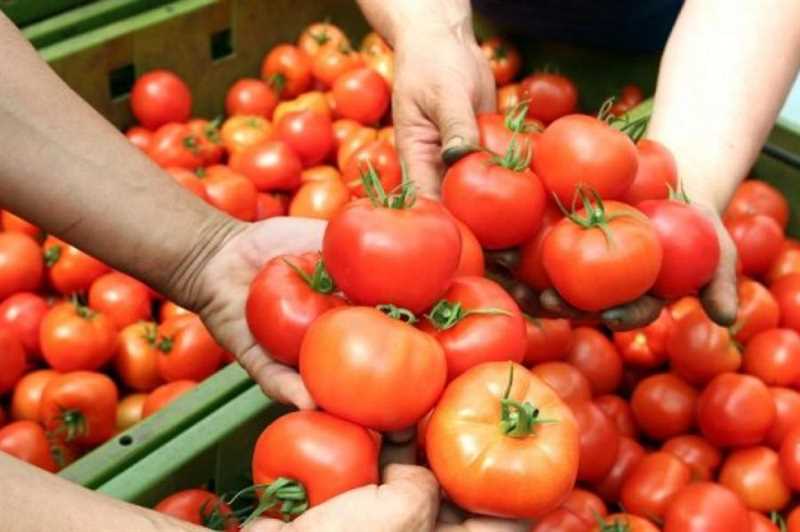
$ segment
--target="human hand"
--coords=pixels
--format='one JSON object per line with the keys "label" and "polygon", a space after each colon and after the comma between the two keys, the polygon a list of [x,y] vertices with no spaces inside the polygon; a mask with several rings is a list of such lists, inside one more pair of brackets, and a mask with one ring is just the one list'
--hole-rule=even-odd
{"label": "human hand", "polygon": [[461,510],[449,504],[445,503],[441,507],[434,532],[527,532],[531,529],[531,525],[528,521],[495,518],[482,516],[471,516],[466,514]]}

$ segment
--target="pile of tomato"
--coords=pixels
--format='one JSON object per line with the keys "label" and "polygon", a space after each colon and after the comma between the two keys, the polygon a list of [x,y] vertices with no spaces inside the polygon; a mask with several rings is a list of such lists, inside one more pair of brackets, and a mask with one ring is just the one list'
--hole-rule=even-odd
{"label": "pile of tomato", "polygon": [[[357,51],[337,26],[321,22],[307,27],[295,44],[280,44],[265,56],[259,77],[236,81],[225,96],[226,119],[193,119],[190,88],[172,72],[152,71],[138,78],[131,95],[132,111],[140,125],[127,131],[128,138],[188,190],[233,217],[252,222],[283,214],[328,220],[322,250],[269,260],[253,282],[245,311],[252,333],[273,358],[297,369],[319,410],[289,413],[265,428],[252,454],[253,484],[260,501],[254,513],[291,518],[347,490],[377,482],[382,433],[416,428],[419,463],[431,467],[447,500],[472,513],[531,520],[532,531],[637,531],[800,530],[800,407],[800,243],[785,236],[790,207],[777,190],[757,180],[743,182],[724,214],[724,225],[737,246],[739,307],[734,325],[721,327],[705,313],[696,294],[711,280],[721,258],[715,224],[682,193],[672,153],[656,141],[639,139],[643,126],[623,115],[642,100],[641,90],[630,85],[596,116],[579,114],[579,90],[567,76],[541,71],[516,82],[521,65],[518,50],[500,37],[482,43],[498,86],[498,112],[477,115],[481,148],[455,162],[444,175],[440,201],[420,195],[398,159],[390,117],[393,51],[377,34],[368,34]],[[0,396],[0,449],[52,472],[191,389],[229,359],[197,318],[141,284],[6,211],[0,236]],[[168,496],[156,509],[220,530],[238,530],[240,519],[223,498],[199,488]],[[599,313],[643,297],[668,301],[646,328],[610,332],[596,319]],[[548,291],[576,318],[525,315],[525,294]],[[498,263],[492,257],[514,248],[519,260]]]}

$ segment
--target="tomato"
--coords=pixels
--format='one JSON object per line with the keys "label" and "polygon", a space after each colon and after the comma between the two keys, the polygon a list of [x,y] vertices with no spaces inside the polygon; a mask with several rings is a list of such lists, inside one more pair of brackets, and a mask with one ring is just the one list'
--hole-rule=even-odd
{"label": "tomato", "polygon": [[159,314],[159,320],[163,322],[175,317],[179,316],[188,315],[193,315],[194,313],[167,300],[161,307]]}
{"label": "tomato", "polygon": [[679,490],[673,498],[664,517],[664,532],[724,532],[736,530],[743,530],[749,520],[748,510],[736,494],[723,486],[709,482],[691,483]]}
{"label": "tomato", "polygon": [[500,160],[485,152],[475,152],[461,159],[447,170],[442,186],[442,202],[452,214],[470,228],[485,249],[502,249],[518,245],[534,237],[542,221],[545,205],[545,193],[540,181],[528,168],[528,161],[521,156],[520,152],[511,148]]}
{"label": "tomato", "polygon": [[32,238],[37,241],[40,241],[43,237],[43,230],[24,219],[6,210],[2,210],[0,215],[2,222],[2,227],[5,232],[14,232],[24,234]]}
{"label": "tomato", "polygon": [[[333,414],[375,430],[397,430],[410,427],[431,409],[444,387],[447,369],[443,350],[435,339],[398,319],[394,319],[373,308],[365,307],[342,307],[330,310],[319,317],[308,328],[300,350],[299,365],[301,376],[313,399],[320,407]],[[416,383],[412,391],[407,385],[411,382]]]}
{"label": "tomato", "polygon": [[337,150],[337,164],[338,168],[342,169],[346,167],[352,155],[362,147],[377,139],[377,129],[366,127],[361,127],[350,134],[341,141]]}
{"label": "tomato", "polygon": [[260,116],[246,115],[239,115],[228,118],[223,124],[220,130],[220,138],[224,147],[229,153],[232,156],[250,147],[272,139],[274,135],[272,123]]}
{"label": "tomato", "polygon": [[56,472],[58,468],[51,454],[48,438],[44,430],[39,424],[32,421],[23,420],[10,423],[0,429],[0,451],[50,472]]}
{"label": "tomato", "polygon": [[333,96],[337,112],[341,117],[355,120],[364,125],[374,125],[383,117],[389,106],[390,100],[390,90],[385,80],[377,72],[367,67],[362,67],[346,72],[337,78],[333,84]]}
{"label": "tomato", "polygon": [[526,117],[527,103],[523,103],[506,111],[505,115],[497,113],[482,113],[477,115],[477,120],[480,138],[480,144],[492,152],[498,154],[503,154],[507,152],[513,142],[522,147],[525,154],[530,149],[532,153],[536,153],[536,143],[540,134],[544,127],[540,122]]}
{"label": "tomato", "polygon": [[618,450],[620,437],[613,422],[600,408],[590,401],[579,401],[569,403],[578,425],[580,449],[580,459],[577,479],[591,483],[601,482],[609,473],[614,465]]}
{"label": "tomato", "polygon": [[789,514],[786,520],[786,524],[789,532],[800,532],[800,507],[797,507]]}
{"label": "tomato", "polygon": [[197,152],[202,160],[202,166],[208,166],[218,164],[221,160],[224,153],[224,148],[221,142],[219,123],[222,119],[211,122],[203,119],[193,119],[186,124],[197,140]]}
{"label": "tomato", "polygon": [[497,85],[504,85],[510,82],[519,72],[521,65],[521,57],[519,52],[515,46],[501,37],[496,36],[488,39],[481,44],[481,49],[488,62],[494,78]]}
{"label": "tomato", "polygon": [[623,483],[631,471],[645,455],[645,449],[635,440],[624,436],[619,438],[619,445],[614,464],[601,482],[594,485],[595,492],[609,502],[615,502],[619,500],[620,492]]}
{"label": "tomato", "polygon": [[125,134],[129,141],[135,146],[146,153],[149,151],[152,141],[153,132],[143,127],[135,126],[128,129]]}
{"label": "tomato", "polygon": [[[287,196],[277,193],[257,193],[257,200],[255,221],[265,220],[274,217],[287,216],[290,206]],[[296,214],[291,214],[294,216],[300,216]],[[314,216],[305,216],[309,218]]]}
{"label": "tomato", "polygon": [[195,389],[197,385],[197,382],[186,380],[169,382],[160,386],[151,392],[149,394],[142,408],[142,419],[146,418],[160,410],[179,398],[183,395]]}
{"label": "tomato", "polygon": [[44,267],[42,256],[39,246],[32,238],[18,233],[2,232],[0,236],[0,299],[4,300],[15,293],[35,290],[40,286]]}
{"label": "tomato", "polygon": [[197,316],[182,316],[163,322],[158,328],[158,338],[156,342],[156,346],[159,352],[157,362],[158,372],[163,379],[169,382],[185,380],[202,381],[216,371],[221,366],[223,350],[217,343]]}
{"label": "tomato", "polygon": [[673,454],[682,460],[691,469],[692,480],[708,481],[714,478],[721,463],[722,457],[719,449],[713,445],[707,440],[700,436],[688,434],[672,437],[664,443],[661,450]]}
{"label": "tomato", "polygon": [[756,376],[768,385],[785,386],[800,384],[800,335],[793,330],[773,328],[759,333],[752,337],[745,348],[743,356],[743,368],[746,373]]}
{"label": "tomato", "polygon": [[246,306],[246,314],[249,327],[256,339],[271,357],[287,365],[297,366],[301,343],[308,328],[314,320],[329,309],[345,305],[344,299],[334,293],[335,287],[317,253],[308,253],[300,256],[283,255],[272,259],[264,265],[252,282]]}
{"label": "tomato", "polygon": [[545,362],[563,360],[566,354],[571,338],[571,327],[569,321],[564,319],[527,318],[526,323],[527,347],[524,361],[527,366],[532,366]]}
{"label": "tomato", "polygon": [[699,397],[697,405],[697,413],[699,426],[704,436],[717,446],[736,446],[755,445],[762,441],[775,420],[776,410],[772,397],[767,387],[758,379],[750,376],[732,373],[724,373],[714,378],[705,388]]}
{"label": "tomato", "polygon": [[116,421],[116,427],[117,431],[124,431],[141,421],[143,405],[147,398],[147,394],[141,393],[135,393],[127,396],[120,401],[117,406]]}
{"label": "tomato", "polygon": [[637,207],[648,216],[657,235],[663,251],[662,264],[658,277],[653,288],[653,293],[661,298],[674,299],[693,293],[710,281],[717,267],[720,252],[719,243],[714,226],[709,218],[686,203],[674,200],[651,200],[640,203]]}
{"label": "tomato", "polygon": [[549,124],[559,118],[575,112],[578,104],[578,92],[574,83],[567,77],[553,73],[538,72],[523,79],[520,84],[521,100],[529,100],[528,116]]}
{"label": "tomato", "polygon": [[502,87],[498,87],[496,93],[496,108],[499,113],[505,113],[509,110],[518,105],[522,99],[522,90],[520,84],[515,83],[513,84],[509,84]]}
{"label": "tomato", "polygon": [[612,343],[601,333],[594,329],[586,327],[578,327],[572,331],[570,343],[567,348],[565,361],[574,366],[586,376],[590,383],[593,395],[600,395],[614,392],[620,384],[622,376],[622,362],[619,354]]}
{"label": "tomato", "polygon": [[764,278],[768,285],[771,285],[784,276],[795,273],[800,273],[800,249],[784,243],[783,247],[772,263]]}
{"label": "tomato", "polygon": [[[382,205],[365,198],[349,203],[329,222],[323,240],[323,259],[335,283],[353,303],[362,305],[393,304],[417,313],[427,310],[446,289],[459,263],[461,250],[459,230],[446,210],[439,204],[424,198],[409,199],[404,193],[389,196]],[[402,208],[390,208],[395,204]],[[429,238],[435,234],[436,240]]]}
{"label": "tomato", "polygon": [[669,190],[677,190],[678,186],[677,166],[674,157],[669,149],[657,141],[649,139],[643,139],[636,143],[638,164],[634,180],[622,197],[622,201],[633,205],[637,205],[646,200],[666,200],[669,196]]}
{"label": "tomato", "polygon": [[376,172],[385,191],[393,191],[401,184],[402,178],[401,166],[396,150],[387,141],[375,140],[364,145],[352,153],[342,171],[342,177],[343,181],[355,197],[367,197],[362,182],[362,174],[369,171],[370,167]]}
{"label": "tomato", "polygon": [[26,368],[26,355],[21,342],[12,331],[2,328],[0,331],[0,396],[12,390],[25,372]]}
{"label": "tomato", "polygon": [[594,524],[597,517],[605,517],[608,513],[606,506],[602,499],[592,492],[579,488],[575,488],[569,494],[560,507],[566,509],[582,519],[586,524]]}
{"label": "tomato", "polygon": [[800,393],[794,390],[780,387],[770,387],[769,390],[775,404],[776,412],[776,418],[765,439],[765,443],[774,449],[779,449],[790,430],[797,426],[800,426]]}
{"label": "tomato", "polygon": [[522,244],[520,248],[520,258],[514,274],[516,278],[522,281],[536,291],[540,292],[553,286],[544,267],[542,256],[545,240],[556,223],[564,217],[552,201],[548,201],[545,205],[544,213],[540,227],[532,239]]}
{"label": "tomato", "polygon": [[632,438],[636,438],[638,434],[638,427],[631,407],[626,400],[617,395],[607,394],[594,398],[593,402],[597,406],[612,420],[620,436]]}
{"label": "tomato", "polygon": [[659,532],[659,528],[646,519],[632,514],[624,513],[619,513],[610,515],[603,519],[601,523],[596,524],[591,530],[591,532],[608,532],[615,531],[630,532]]}
{"label": "tomato", "polygon": [[108,266],[71,245],[64,242],[51,235],[47,237],[43,245],[44,257],[49,282],[52,287],[62,294],[68,295],[77,292],[87,291],[95,280],[109,271]]}
{"label": "tomato", "polygon": [[110,272],[100,277],[93,282],[89,291],[89,306],[93,309],[106,315],[116,327],[120,329],[135,322],[148,319],[151,312],[151,301],[149,288],[137,280],[118,272]]}
{"label": "tomato", "polygon": [[170,167],[180,167],[192,170],[204,165],[204,154],[200,148],[201,138],[187,124],[175,123],[169,123],[160,127],[154,134],[148,153],[149,157],[163,168]]}
{"label": "tomato", "polygon": [[156,324],[151,322],[137,322],[122,329],[117,338],[116,356],[114,360],[117,373],[122,381],[127,387],[137,391],[148,392],[154,389],[163,382],[158,369],[159,352],[157,346],[158,338]]}
{"label": "tomato", "polygon": [[307,90],[312,82],[311,67],[311,59],[304,51],[290,44],[282,44],[273,48],[265,57],[261,66],[261,77],[280,91],[281,98],[294,98]]}
{"label": "tomato", "polygon": [[790,213],[788,201],[778,189],[762,181],[750,179],[740,184],[727,207],[724,214],[725,220],[756,214],[765,215],[774,219],[783,230],[787,227]]}
{"label": "tomato", "polygon": [[634,84],[630,84],[623,87],[621,90],[619,99],[615,101],[610,110],[612,115],[619,116],[629,111],[643,101],[644,97],[642,90],[640,87]]}
{"label": "tomato", "polygon": [[172,122],[186,122],[190,117],[192,105],[192,97],[189,88],[181,78],[172,72],[158,69],[150,71],[139,77],[134,84],[130,95],[131,109],[135,118],[147,129],[154,130],[165,124]]}
{"label": "tomato", "polygon": [[378,73],[385,81],[390,88],[394,83],[394,53],[390,50],[385,52],[371,51],[362,52],[362,58],[365,65]]}
{"label": "tomato", "polygon": [[350,43],[347,37],[339,27],[326,21],[313,23],[305,28],[298,39],[297,46],[302,50],[311,58],[318,53],[322,47],[329,44],[342,45],[349,47]]}
{"label": "tomato", "polygon": [[316,218],[330,220],[350,201],[351,193],[338,176],[336,179],[306,182],[302,184],[293,197],[289,205],[289,215],[310,218]]}
{"label": "tomato", "polygon": [[448,382],[476,365],[490,361],[511,361],[519,363],[523,360],[527,344],[524,320],[517,304],[500,285],[486,278],[468,276],[455,278],[439,301],[426,316],[420,328],[435,338],[442,345],[447,362]]}
{"label": "tomato", "polygon": [[586,532],[587,528],[587,523],[582,519],[568,510],[562,508],[558,508],[545,514],[545,515],[536,520],[529,532]]}
{"label": "tomato", "polygon": [[229,506],[215,494],[203,489],[187,489],[175,493],[162,500],[153,508],[157,511],[166,514],[181,520],[215,530],[224,530],[228,532],[235,532],[240,530],[238,520]]}
{"label": "tomato", "polygon": [[267,119],[271,118],[279,99],[279,90],[272,84],[267,83],[259,79],[243,78],[234,83],[228,90],[225,101],[226,112],[229,116],[240,115],[253,115],[263,117]]}
{"label": "tomato", "polygon": [[361,124],[354,120],[346,119],[338,119],[333,122],[332,125],[334,140],[334,149],[338,151],[341,145],[349,136],[363,128]]}
{"label": "tomato", "polygon": [[641,368],[654,368],[659,366],[667,359],[666,347],[668,339],[674,328],[674,321],[668,309],[664,308],[657,319],[645,327],[628,331],[614,332],[613,337],[614,343],[624,363]]}
{"label": "tomato", "polygon": [[346,73],[364,67],[364,61],[360,53],[353,51],[348,45],[344,45],[340,43],[328,43],[321,47],[312,59],[312,73],[315,79],[319,81],[322,87],[327,88],[333,86],[336,80]]}
{"label": "tomato", "polygon": [[40,419],[46,430],[56,435],[64,437],[65,441],[76,444],[97,445],[107,440],[114,434],[116,422],[116,411],[118,395],[117,389],[113,381],[105,375],[90,371],[75,371],[54,377],[47,385],[42,394],[40,406]]}
{"label": "tomato", "polygon": [[301,181],[302,162],[289,145],[285,142],[276,140],[264,142],[253,146],[233,155],[230,161],[231,169],[248,177],[255,185],[259,191],[294,190],[300,185]]}
{"label": "tomato", "polygon": [[255,184],[244,175],[225,165],[215,165],[206,169],[206,175],[203,180],[207,197],[210,204],[236,218],[246,221],[251,221],[255,219],[258,191]]}
{"label": "tomato", "polygon": [[800,425],[795,425],[786,435],[780,447],[780,453],[779,457],[783,478],[788,486],[794,490],[800,490]]}
{"label": "tomato", "polygon": [[790,274],[780,279],[771,286],[770,290],[778,303],[781,318],[780,323],[781,327],[785,327],[800,332],[800,274]]}
{"label": "tomato", "polygon": [[275,131],[278,138],[286,143],[291,150],[298,156],[303,166],[308,167],[319,163],[326,159],[333,147],[333,132],[330,117],[307,110],[289,113],[285,114],[276,125]]}
{"label": "tomato", "polygon": [[754,215],[748,215],[726,220],[725,224],[737,248],[738,256],[742,263],[742,270],[745,275],[758,276],[766,273],[773,262],[781,251],[783,239],[783,231],[780,225],[772,218],[765,215],[758,214]]}
{"label": "tomato", "polygon": [[751,510],[761,511],[765,512],[782,509],[790,499],[791,493],[782,476],[778,453],[766,447],[753,447],[732,451],[725,460],[719,476],[720,483],[737,494]]}
{"label": "tomato", "polygon": [[461,237],[461,252],[458,266],[453,277],[466,275],[483,276],[485,272],[484,259],[483,251],[477,239],[470,229],[456,218],[452,217],[459,230]]}
{"label": "tomato", "polygon": [[311,91],[301,95],[294,100],[284,101],[278,104],[273,115],[273,122],[277,124],[287,114],[294,112],[304,111],[308,110],[327,117],[333,119],[331,106],[328,101],[326,94],[319,91]]}
{"label": "tomato", "polygon": [[663,440],[686,433],[694,426],[696,405],[698,394],[691,386],[681,379],[670,373],[660,373],[648,377],[638,383],[631,398],[631,407],[634,413],[637,423],[644,433],[657,440]]}
{"label": "tomato", "polygon": [[389,52],[392,50],[390,46],[382,36],[373,30],[365,36],[362,40],[360,48],[360,51],[365,52],[369,52],[382,53]]}
{"label": "tomato", "polygon": [[[656,280],[661,264],[662,251],[657,235],[652,225],[640,211],[621,203],[608,202],[589,206],[591,210],[583,209],[556,224],[544,242],[543,257],[544,266],[554,287],[566,302],[581,310],[598,311],[633,301],[648,291]],[[586,290],[586,286],[592,286],[593,290]]]}
{"label": "tomato", "polygon": [[180,185],[198,197],[205,201],[208,199],[203,182],[195,171],[191,171],[180,167],[169,167],[164,169]]}
{"label": "tomato", "polygon": [[56,371],[44,369],[31,372],[24,375],[17,383],[12,396],[10,413],[12,419],[19,420],[39,421],[39,407],[43,390],[52,379],[58,375]]}
{"label": "tomato", "polygon": [[43,318],[40,330],[40,344],[43,357],[52,368],[61,372],[81,370],[97,370],[113,357],[116,331],[114,325],[108,317],[76,302],[62,302],[51,308]]}
{"label": "tomato", "polygon": [[549,362],[541,363],[533,367],[531,372],[553,389],[560,398],[566,402],[571,403],[583,401],[587,401],[591,399],[591,386],[587,378],[573,366],[564,362]]}
{"label": "tomato", "polygon": [[728,371],[736,371],[741,364],[741,357],[728,329],[718,326],[707,317],[699,307],[676,321],[675,328],[667,343],[667,352],[669,356],[672,370],[689,384],[696,385],[704,384],[716,376]]}
{"label": "tomato", "polygon": [[664,517],[672,498],[685,486],[689,484],[691,475],[689,467],[673,454],[661,451],[656,451],[645,456],[632,469],[622,485],[621,492],[621,504],[627,511],[640,515],[645,515],[660,519]]}
{"label": "tomato", "polygon": [[780,320],[780,312],[778,303],[766,287],[759,283],[746,278],[740,278],[738,284],[738,299],[737,318],[736,322],[731,328],[737,341],[745,343],[758,333],[777,327]]}
{"label": "tomato", "polygon": [[39,348],[39,330],[41,322],[49,307],[46,302],[41,296],[28,292],[19,292],[5,299],[0,305],[0,326],[9,329],[21,342],[26,354],[30,357],[38,357],[40,353]]}

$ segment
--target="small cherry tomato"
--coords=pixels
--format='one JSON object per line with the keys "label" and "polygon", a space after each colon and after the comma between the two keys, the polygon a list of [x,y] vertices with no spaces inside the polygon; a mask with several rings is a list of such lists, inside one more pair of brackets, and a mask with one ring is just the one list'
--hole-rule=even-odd
{"label": "small cherry tomato", "polygon": [[584,327],[574,328],[571,334],[571,339],[566,352],[565,361],[574,366],[586,376],[591,385],[593,395],[599,395],[612,393],[619,387],[622,377],[622,361],[616,349],[606,336],[595,329]]}
{"label": "small cherry tomato", "polygon": [[521,65],[521,57],[519,52],[515,46],[501,37],[494,36],[488,39],[481,44],[481,49],[488,62],[497,86],[508,84],[519,72]]}
{"label": "small cherry tomato", "polygon": [[527,115],[541,121],[547,125],[561,117],[575,112],[578,104],[578,92],[574,83],[568,78],[562,75],[551,73],[535,73],[520,81],[521,100],[531,100]]}

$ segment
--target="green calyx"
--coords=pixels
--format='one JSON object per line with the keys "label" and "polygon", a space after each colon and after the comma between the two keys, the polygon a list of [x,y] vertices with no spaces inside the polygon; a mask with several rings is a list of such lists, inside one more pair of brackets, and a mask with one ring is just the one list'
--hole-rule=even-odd
{"label": "green calyx", "polygon": [[611,231],[608,226],[609,222],[615,219],[626,216],[635,216],[634,211],[613,213],[607,213],[601,198],[597,191],[591,190],[591,200],[583,188],[578,188],[578,197],[582,204],[584,213],[583,216],[578,215],[578,210],[573,206],[573,211],[567,211],[555,195],[554,198],[561,212],[571,221],[583,229],[592,229],[596,228],[601,230],[609,244],[613,244],[613,236]]}
{"label": "green calyx", "polygon": [[149,345],[154,346],[158,337],[156,324],[149,322],[144,324],[144,329],[142,337],[147,341]]}
{"label": "green calyx", "polygon": [[516,140],[516,135],[513,135],[506,153],[502,156],[495,155],[491,160],[492,164],[508,169],[515,172],[521,172],[525,170],[529,167],[532,156],[532,148],[530,143],[525,142],[523,146],[519,145]]}
{"label": "green calyx", "polygon": [[391,191],[387,194],[383,187],[377,172],[369,161],[366,161],[366,168],[362,169],[361,177],[364,190],[367,196],[370,200],[373,206],[394,209],[405,209],[413,207],[416,201],[416,188],[414,184],[408,177],[407,169],[405,164],[401,164],[402,182],[395,191]]}
{"label": "green calyx", "polygon": [[59,415],[60,426],[56,431],[65,434],[65,440],[69,442],[88,433],[88,428],[85,417],[81,411],[77,409],[62,409]]}
{"label": "green calyx", "polygon": [[160,351],[164,353],[169,353],[172,349],[174,343],[174,339],[170,337],[164,337],[155,343],[155,347]]}
{"label": "green calyx", "polygon": [[62,250],[62,245],[52,245],[46,249],[43,255],[44,260],[46,267],[52,267],[57,263],[60,258]]}
{"label": "green calyx", "polygon": [[599,527],[599,532],[630,532],[630,525],[626,522],[618,518],[610,522],[606,521],[600,514],[593,510],[594,517]]}
{"label": "green calyx", "polygon": [[330,41],[330,37],[328,35],[327,31],[324,29],[315,33],[311,33],[310,35],[317,44],[321,46],[325,44]]}
{"label": "green calyx", "polygon": [[615,101],[613,96],[604,101],[597,114],[598,119],[617,129],[628,136],[634,143],[639,141],[645,134],[649,124],[650,116],[644,116],[637,119],[631,119],[628,113],[618,117],[613,115],[611,111]]}
{"label": "green calyx", "polygon": [[189,135],[184,138],[182,142],[183,146],[189,150],[192,154],[197,154],[199,150],[199,144],[197,140],[193,135]]}
{"label": "green calyx", "polygon": [[232,523],[234,516],[227,512],[223,511],[222,505],[222,501],[220,500],[211,505],[207,501],[203,503],[199,510],[203,526],[211,530],[220,531],[226,530]]}
{"label": "green calyx", "polygon": [[231,503],[238,497],[247,492],[251,492],[260,489],[264,490],[261,495],[257,506],[242,524],[243,528],[266,511],[278,507],[278,511],[284,520],[288,521],[306,511],[309,507],[308,497],[304,486],[299,482],[287,477],[279,477],[268,485],[252,486],[241,491],[232,499]]}
{"label": "green calyx", "polygon": [[513,382],[513,376],[514,366],[512,362],[510,368],[508,384],[501,402],[501,413],[500,430],[504,435],[515,438],[524,438],[529,436],[535,432],[535,425],[553,422],[550,420],[539,419],[539,410],[529,402],[521,403],[515,400],[509,398],[510,393]]}
{"label": "green calyx", "polygon": [[270,76],[265,80],[268,85],[277,93],[281,93],[286,84],[286,76],[280,73],[275,73]]}
{"label": "green calyx", "polygon": [[439,330],[446,330],[453,327],[468,316],[479,315],[494,315],[511,316],[510,312],[506,310],[492,307],[465,310],[463,306],[460,302],[454,302],[443,299],[436,303],[429,313],[424,316]]}
{"label": "green calyx", "polygon": [[668,190],[668,195],[669,199],[675,201],[690,205],[691,201],[686,193],[684,188],[680,185],[675,189],[667,182],[666,186]]}
{"label": "green calyx", "polygon": [[787,525],[785,519],[781,515],[781,514],[776,511],[772,511],[769,516],[772,523],[776,525],[779,528],[780,532],[787,532]]}
{"label": "green calyx", "polygon": [[399,320],[409,324],[415,324],[418,320],[412,311],[390,304],[376,305],[376,309],[382,312],[391,318]]}
{"label": "green calyx", "polygon": [[70,298],[70,303],[74,306],[76,314],[80,317],[84,319],[92,319],[96,314],[92,309],[85,304],[85,299],[83,302],[81,297],[77,294],[73,294]]}
{"label": "green calyx", "polygon": [[526,123],[526,119],[529,106],[529,100],[523,100],[507,110],[504,116],[504,127],[510,131],[517,133],[527,133],[540,130],[539,128],[532,124]]}
{"label": "green calyx", "polygon": [[322,259],[318,260],[313,271],[310,275],[302,269],[285,258],[283,260],[293,271],[299,275],[308,286],[313,290],[321,294],[330,294],[336,291],[335,284],[327,270]]}
{"label": "green calyx", "polygon": [[203,132],[206,139],[215,144],[221,144],[220,127],[223,121],[223,116],[217,116],[212,120],[208,122],[205,126]]}

